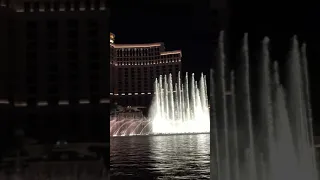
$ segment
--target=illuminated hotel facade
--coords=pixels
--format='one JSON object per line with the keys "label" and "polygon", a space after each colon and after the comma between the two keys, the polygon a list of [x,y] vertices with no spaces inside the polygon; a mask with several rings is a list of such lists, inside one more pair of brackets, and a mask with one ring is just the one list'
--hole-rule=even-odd
{"label": "illuminated hotel facade", "polygon": [[164,43],[138,44],[115,44],[115,35],[111,33],[110,36],[110,54],[111,58],[110,63],[110,100],[124,106],[138,106],[149,107],[153,96],[155,79],[161,75],[168,75],[171,73],[174,81],[177,76],[179,71],[181,71],[181,61],[182,55],[181,51],[165,51]]}

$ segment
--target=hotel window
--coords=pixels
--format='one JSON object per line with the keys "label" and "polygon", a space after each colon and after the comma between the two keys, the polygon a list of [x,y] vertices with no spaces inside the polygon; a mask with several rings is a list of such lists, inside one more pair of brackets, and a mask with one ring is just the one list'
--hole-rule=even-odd
{"label": "hotel window", "polygon": [[74,7],[75,11],[79,10],[80,6],[80,2],[78,1],[74,1],[73,4],[74,2]]}
{"label": "hotel window", "polygon": [[30,7],[31,3],[29,2],[24,2],[24,11],[26,12],[30,12],[30,9],[31,5]]}
{"label": "hotel window", "polygon": [[66,1],[65,4],[65,9],[66,11],[70,11],[71,9],[71,3],[68,1]]}
{"label": "hotel window", "polygon": [[97,62],[92,62],[91,65],[91,70],[96,71],[98,71],[100,67],[100,64]]}
{"label": "hotel window", "polygon": [[26,55],[27,62],[29,59],[32,63],[32,61],[36,61],[37,57],[37,56],[36,52],[27,52]]}
{"label": "hotel window", "polygon": [[92,51],[95,50],[99,49],[99,42],[96,40],[91,40],[89,41],[88,42],[89,47]]}
{"label": "hotel window", "polygon": [[48,66],[48,71],[50,72],[57,73],[58,71],[58,64],[56,63],[49,63]]}
{"label": "hotel window", "polygon": [[68,43],[68,49],[73,50],[77,49],[78,48],[78,44],[77,39],[73,39],[75,40],[69,40]]}
{"label": "hotel window", "polygon": [[48,42],[47,45],[48,50],[57,50],[58,46],[57,42]]}
{"label": "hotel window", "polygon": [[49,2],[45,2],[44,5],[45,7],[45,11],[50,11],[50,3]]}
{"label": "hotel window", "polygon": [[59,94],[58,93],[58,87],[56,85],[52,85],[52,84],[48,86],[48,94],[53,95]]}
{"label": "hotel window", "polygon": [[31,31],[31,30],[35,30],[37,27],[37,22],[35,21],[28,21],[26,24],[27,29]]}
{"label": "hotel window", "polygon": [[100,7],[100,0],[95,0],[94,3],[94,7],[97,11]]}
{"label": "hotel window", "polygon": [[73,82],[78,80],[78,76],[79,78],[78,74],[79,73],[71,72],[69,74],[69,80]]}
{"label": "hotel window", "polygon": [[52,29],[58,29],[58,21],[56,20],[49,20],[47,23],[47,29],[51,30]]}
{"label": "hotel window", "polygon": [[100,27],[99,26],[97,20],[93,19],[89,19],[88,18],[87,23],[88,28],[92,29],[96,29]]}
{"label": "hotel window", "polygon": [[55,51],[52,52],[52,51],[48,53],[47,55],[47,59],[50,61],[57,61],[58,57],[58,56],[57,52],[53,52]]}
{"label": "hotel window", "polygon": [[88,53],[88,58],[92,61],[98,61],[99,59],[99,52],[97,51],[93,51]]}
{"label": "hotel window", "polygon": [[58,81],[58,75],[56,74],[48,74],[47,77],[48,82],[50,83],[54,83]]}
{"label": "hotel window", "polygon": [[37,80],[37,79],[32,76],[33,75],[28,74],[26,80],[27,78],[27,84],[35,84]]}
{"label": "hotel window", "polygon": [[78,21],[75,19],[71,19],[67,20],[68,29],[69,28],[78,28]]}
{"label": "hotel window", "polygon": [[55,1],[54,3],[53,1],[53,7],[54,11],[59,11],[59,2]]}
{"label": "hotel window", "polygon": [[76,72],[78,69],[78,63],[74,62],[69,62],[68,65],[69,71],[72,72]]}
{"label": "hotel window", "polygon": [[76,39],[78,36],[78,31],[75,29],[71,29],[73,30],[69,30],[67,33],[69,39]]}
{"label": "hotel window", "polygon": [[93,38],[98,36],[98,29],[91,29],[89,30],[88,30],[87,34],[89,38]]}
{"label": "hotel window", "polygon": [[78,59],[78,53],[75,51],[69,51],[68,54],[68,59],[73,61],[77,61]]}
{"label": "hotel window", "polygon": [[30,85],[32,86],[28,86],[28,94],[33,95],[35,95],[37,92],[37,87],[34,85]]}
{"label": "hotel window", "polygon": [[86,10],[90,10],[90,6],[91,6],[90,0],[86,0],[85,3],[85,8]]}
{"label": "hotel window", "polygon": [[100,75],[98,72],[94,72],[90,74],[91,83],[92,82],[99,83]]}
{"label": "hotel window", "polygon": [[58,30],[51,28],[53,29],[48,30],[47,33],[47,38],[51,40],[55,40],[55,42],[58,38]]}
{"label": "hotel window", "polygon": [[34,7],[33,7],[35,12],[38,12],[39,10],[39,2],[34,2],[33,6],[34,5]]}
{"label": "hotel window", "polygon": [[28,51],[35,51],[37,48],[37,41],[29,41],[27,44],[27,48],[26,46],[27,50]]}

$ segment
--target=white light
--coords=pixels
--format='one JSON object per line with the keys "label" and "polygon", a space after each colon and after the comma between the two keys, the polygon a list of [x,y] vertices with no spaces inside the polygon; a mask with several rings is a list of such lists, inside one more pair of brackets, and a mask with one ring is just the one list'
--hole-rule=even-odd
{"label": "white light", "polygon": [[133,93],[136,95],[138,95],[138,93]]}
{"label": "white light", "polygon": [[45,101],[40,101],[36,104],[39,106],[47,106],[49,104]]}
{"label": "white light", "polygon": [[151,94],[151,92],[146,93],[149,94]]}
{"label": "white light", "polygon": [[113,94],[117,96],[120,94]]}
{"label": "white light", "polygon": [[146,93],[141,93],[143,95]]}
{"label": "white light", "polygon": [[61,100],[57,103],[60,105],[69,105],[69,102],[66,100]]}
{"label": "white light", "polygon": [[78,8],[81,10],[79,11],[85,11],[85,8],[83,7]]}
{"label": "white light", "polygon": [[132,93],[128,93],[128,95],[132,95]]}
{"label": "white light", "polygon": [[110,103],[110,100],[108,99],[101,99],[100,102],[102,104],[106,104]]}
{"label": "white light", "polygon": [[123,95],[125,95],[125,93],[120,94]]}
{"label": "white light", "polygon": [[79,103],[82,104],[89,104],[91,102],[88,100],[82,99],[84,100],[80,100]]}
{"label": "white light", "polygon": [[27,105],[27,103],[25,102],[16,102],[15,101],[14,106],[19,107],[26,107]]}
{"label": "white light", "polygon": [[0,104],[9,104],[9,101],[7,100],[0,100]]}

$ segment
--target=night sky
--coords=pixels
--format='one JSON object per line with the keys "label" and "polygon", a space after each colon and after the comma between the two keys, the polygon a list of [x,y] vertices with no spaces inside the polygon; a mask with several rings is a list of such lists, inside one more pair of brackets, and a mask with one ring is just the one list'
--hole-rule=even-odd
{"label": "night sky", "polygon": [[[214,49],[212,45],[213,33],[216,29],[212,31],[212,22],[216,21],[210,10],[209,2],[203,1],[197,1],[180,3],[176,1],[164,1],[152,0],[152,3],[144,4],[137,0],[129,4],[119,5],[125,1],[118,0],[118,4],[111,7],[111,18],[110,29],[116,36],[116,43],[139,43],[164,42],[167,50],[176,50],[181,49],[183,57],[182,62],[182,70],[185,71],[198,73],[203,72],[207,74],[212,61]],[[306,42],[308,50],[311,91],[314,118],[316,126],[320,125],[320,112],[318,111],[320,99],[319,93],[320,89],[317,79],[319,75],[318,67],[320,56],[319,49],[320,41],[320,27],[318,21],[320,18],[319,4],[293,4],[281,7],[272,1],[268,1],[268,4],[262,1],[253,4],[248,1],[241,1],[241,5],[231,2],[230,9],[230,22],[229,36],[231,41],[231,45],[229,59],[230,67],[236,68],[238,63],[236,59],[236,55],[241,42],[240,40],[244,32],[249,32],[252,69],[257,69],[256,61],[260,47],[260,42],[265,35],[271,38],[271,48],[272,59],[280,61],[280,65],[284,63],[290,46],[290,38],[295,34],[297,34],[301,42]]]}

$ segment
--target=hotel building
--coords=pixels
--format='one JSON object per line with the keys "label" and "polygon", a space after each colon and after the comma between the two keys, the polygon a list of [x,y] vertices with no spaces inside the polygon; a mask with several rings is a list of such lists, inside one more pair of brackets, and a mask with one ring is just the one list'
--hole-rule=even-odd
{"label": "hotel building", "polygon": [[[0,0],[0,11],[1,35],[0,48],[1,55],[0,68],[0,108],[2,119],[8,119],[8,122],[25,127],[27,135],[45,137],[45,134],[52,136],[52,140],[62,136],[66,138],[76,138],[82,140],[90,140],[95,141],[106,140],[110,137],[104,136],[107,130],[109,116],[108,108],[109,104],[109,47],[109,38],[105,35],[108,31],[108,18],[109,14],[105,0],[80,0],[74,1],[70,0],[62,1],[51,0],[31,1],[20,0],[12,1],[6,1]],[[5,133],[11,125],[2,125],[5,130],[0,132]],[[28,129],[33,129],[37,128],[37,132],[28,133]]]}
{"label": "hotel building", "polygon": [[110,100],[124,106],[138,106],[149,107],[153,96],[154,83],[155,79],[161,75],[168,75],[171,73],[174,81],[175,81],[179,71],[181,71],[181,60],[182,56],[181,51],[165,51],[164,43],[140,44],[115,44],[115,35],[111,33],[110,36],[110,54],[111,58],[110,63]]}

